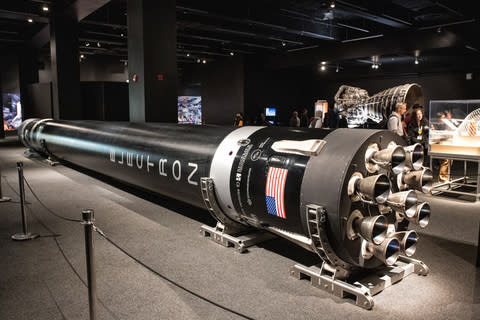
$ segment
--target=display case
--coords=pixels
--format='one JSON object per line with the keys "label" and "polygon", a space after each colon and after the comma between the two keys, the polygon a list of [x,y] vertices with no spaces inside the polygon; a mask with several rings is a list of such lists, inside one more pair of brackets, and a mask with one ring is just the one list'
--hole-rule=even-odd
{"label": "display case", "polygon": [[452,157],[459,158],[480,159],[480,100],[431,100],[429,108],[429,124],[430,128],[429,139],[429,153],[433,156],[443,156],[446,158]]}

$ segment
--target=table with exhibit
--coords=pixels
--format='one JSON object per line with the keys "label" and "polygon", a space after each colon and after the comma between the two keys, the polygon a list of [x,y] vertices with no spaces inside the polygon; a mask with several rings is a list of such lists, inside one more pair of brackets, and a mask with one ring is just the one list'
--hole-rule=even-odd
{"label": "table with exhibit", "polygon": [[[430,103],[429,115],[430,121],[430,131],[428,145],[430,157],[430,166],[432,166],[433,159],[439,159],[444,160],[447,173],[447,180],[436,184],[432,188],[432,194],[449,193],[474,197],[476,201],[480,201],[480,100],[432,100]],[[463,176],[453,179],[450,178],[450,174],[451,164],[453,160],[463,161],[464,165]],[[477,171],[476,175],[467,175],[468,163],[477,163]]]}

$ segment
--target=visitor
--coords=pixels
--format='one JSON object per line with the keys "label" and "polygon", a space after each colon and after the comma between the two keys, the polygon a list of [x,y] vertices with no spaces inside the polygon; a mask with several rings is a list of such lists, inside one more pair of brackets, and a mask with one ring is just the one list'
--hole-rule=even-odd
{"label": "visitor", "polygon": [[293,111],[292,115],[289,121],[289,127],[300,127],[300,118],[298,117],[298,113],[297,111]]}
{"label": "visitor", "polygon": [[388,130],[393,132],[400,136],[404,137],[404,133],[402,123],[402,117],[405,113],[406,111],[406,103],[397,103],[395,107],[395,109],[391,114],[388,120],[387,127]]}
{"label": "visitor", "polygon": [[302,114],[300,116],[300,127],[308,127],[309,122],[308,111],[306,108],[303,108]]}
{"label": "visitor", "polygon": [[235,115],[234,122],[234,126],[239,127],[243,126],[244,124],[244,118],[242,113],[241,112],[237,112]]}

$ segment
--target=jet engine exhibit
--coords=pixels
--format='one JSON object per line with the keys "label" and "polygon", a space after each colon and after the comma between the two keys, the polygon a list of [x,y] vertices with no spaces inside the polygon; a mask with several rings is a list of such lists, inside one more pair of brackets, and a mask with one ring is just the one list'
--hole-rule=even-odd
{"label": "jet engine exhibit", "polygon": [[366,90],[356,87],[344,85],[340,86],[334,98],[336,112],[345,114],[349,128],[363,127],[366,126],[369,128],[381,128],[398,102],[406,102],[408,111],[414,104],[424,105],[422,87],[418,84],[415,83],[411,84],[405,84],[393,87],[382,91],[370,97]]}
{"label": "jet engine exhibit", "polygon": [[216,229],[220,234],[232,236],[251,230],[264,230],[289,240],[318,255],[323,261],[322,269],[331,273],[334,280],[348,279],[351,275],[395,264],[400,257],[408,260],[415,252],[418,234],[408,228],[410,224],[427,227],[430,216],[429,203],[419,203],[415,190],[424,191],[432,179],[431,170],[423,167],[423,149],[420,144],[404,148],[404,139],[390,132],[381,130],[347,129],[330,130],[248,126],[238,128],[232,127],[200,126],[148,123],[131,123],[29,119],[22,124],[18,134],[24,145],[42,154],[83,167],[145,190],[164,195],[208,210],[218,222]]}

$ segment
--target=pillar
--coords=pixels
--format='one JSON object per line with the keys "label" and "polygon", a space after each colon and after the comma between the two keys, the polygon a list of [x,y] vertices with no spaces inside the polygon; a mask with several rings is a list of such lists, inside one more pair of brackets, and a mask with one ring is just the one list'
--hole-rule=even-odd
{"label": "pillar", "polygon": [[137,122],[167,122],[176,123],[178,115],[177,106],[177,78],[176,45],[176,0],[129,0],[127,9],[128,17],[128,58],[129,80],[129,107],[130,121]]}
{"label": "pillar", "polygon": [[50,21],[50,43],[51,63],[52,85],[53,115],[54,119],[61,119],[74,120],[82,119],[82,109],[80,89],[79,55],[78,38],[78,29],[77,14],[75,6],[69,6],[66,9],[54,8]]}

